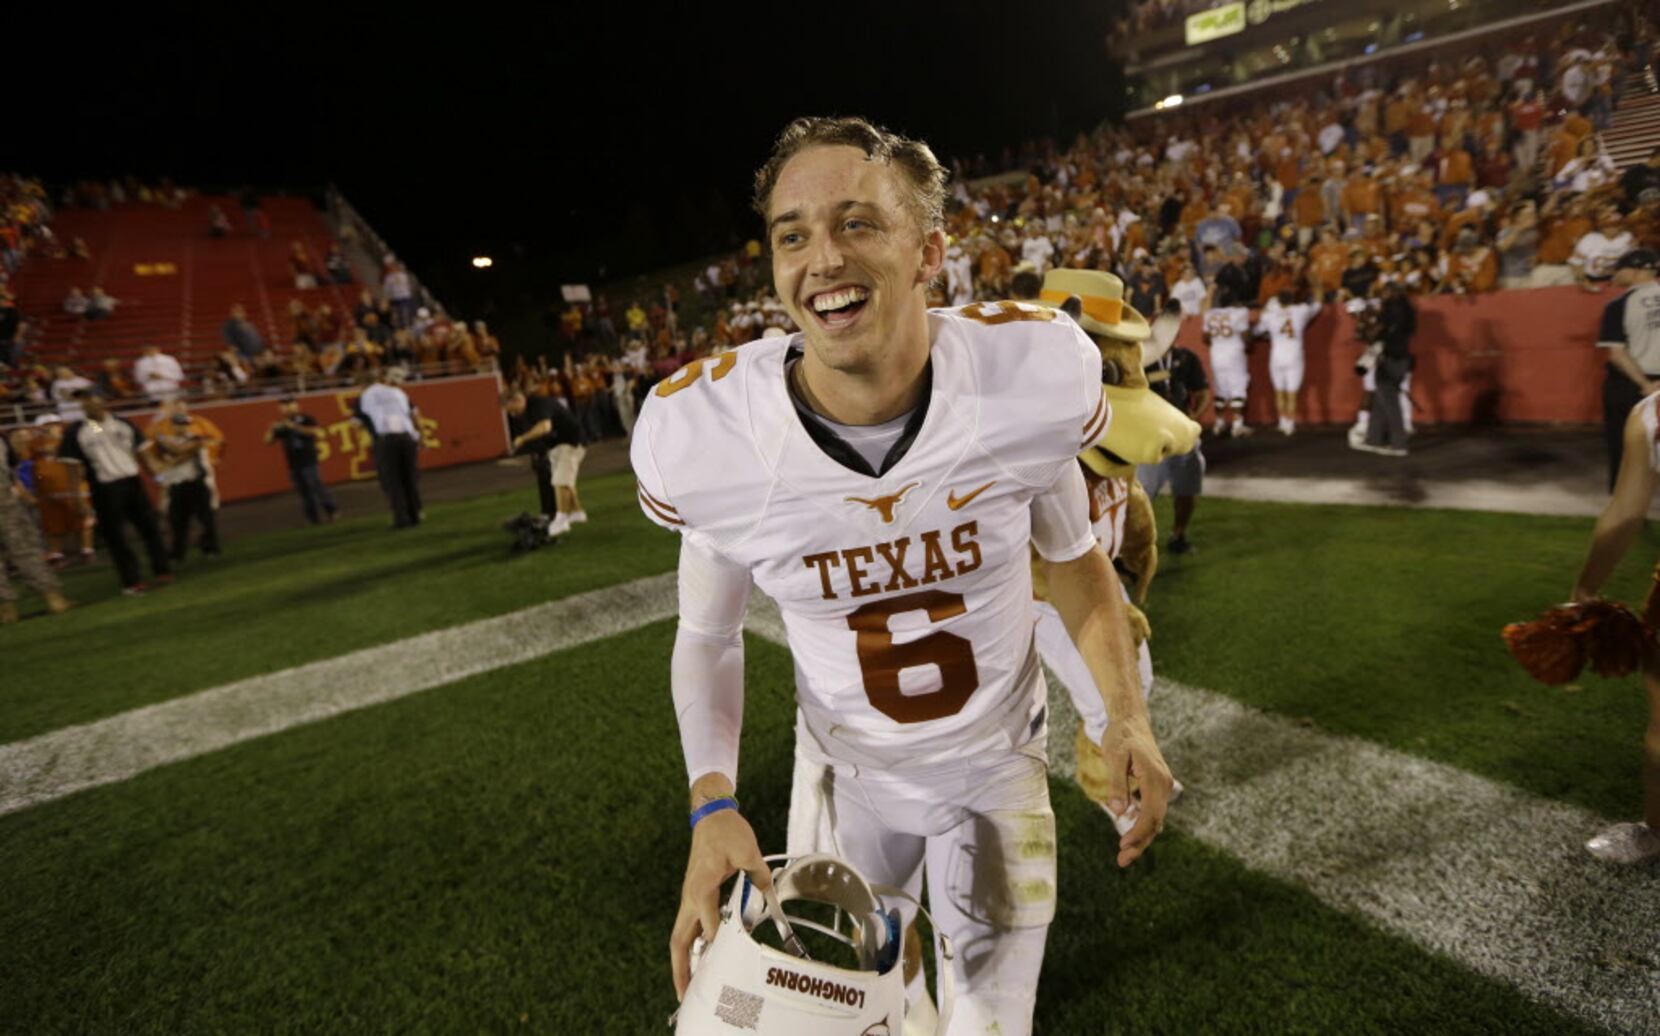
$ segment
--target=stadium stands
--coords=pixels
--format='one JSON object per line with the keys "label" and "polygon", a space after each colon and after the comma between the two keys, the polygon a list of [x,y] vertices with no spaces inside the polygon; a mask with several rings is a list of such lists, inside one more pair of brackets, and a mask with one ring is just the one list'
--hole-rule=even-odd
{"label": "stadium stands", "polygon": [[[192,398],[218,398],[346,384],[383,362],[405,364],[418,378],[493,369],[500,344],[480,325],[470,329],[451,320],[411,277],[415,301],[431,308],[401,314],[398,328],[382,295],[381,277],[399,269],[386,246],[334,191],[327,220],[307,198],[246,194],[236,198],[118,181],[80,183],[64,191],[62,209],[52,212],[38,183],[40,217],[25,228],[8,221],[9,269],[5,286],[24,322],[13,343],[0,342],[0,400],[9,404],[0,425],[23,423],[55,405],[49,387],[60,367],[87,378],[102,373],[118,407],[146,405],[143,393],[122,391],[137,382],[133,363],[150,346],[177,359],[185,371],[183,391]],[[244,314],[242,361],[233,361],[223,330],[235,307]],[[85,298],[100,290],[113,301],[107,314],[88,313]]]}
{"label": "stadium stands", "polygon": [[[264,239],[244,233],[241,209],[235,197],[194,196],[173,207],[154,204],[117,205],[106,210],[72,207],[58,212],[52,226],[58,239],[82,238],[90,248],[90,260],[38,258],[24,266],[12,281],[21,307],[40,327],[36,358],[49,365],[64,363],[90,368],[109,355],[131,362],[146,345],[159,345],[189,367],[204,365],[222,348],[219,329],[233,304],[241,303],[269,342],[287,342],[288,330],[280,321],[292,297],[313,306],[326,301],[338,312],[349,312],[355,302],[355,289],[325,282],[310,291],[296,290],[288,261],[293,243],[300,242],[319,270],[334,238],[312,203],[302,198],[270,197],[260,202],[271,228]],[[72,287],[88,290],[97,284],[120,302],[112,316],[102,320],[76,319],[63,311],[61,303]],[[214,205],[231,215],[240,232],[222,239],[209,236],[209,213]]]}

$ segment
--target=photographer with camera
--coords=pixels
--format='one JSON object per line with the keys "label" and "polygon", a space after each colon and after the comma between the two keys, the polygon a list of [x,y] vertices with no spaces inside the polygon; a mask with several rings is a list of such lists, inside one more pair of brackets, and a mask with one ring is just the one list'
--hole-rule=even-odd
{"label": "photographer with camera", "polygon": [[157,470],[154,479],[166,489],[168,517],[172,539],[171,560],[182,563],[186,555],[191,522],[193,517],[202,529],[198,545],[205,555],[216,558],[221,552],[216,520],[217,498],[214,470],[224,445],[224,434],[211,420],[190,413],[184,400],[176,399],[163,405],[147,430],[156,447]]}
{"label": "photographer with camera", "polygon": [[265,443],[281,442],[293,484],[300,495],[304,514],[309,523],[315,525],[325,521],[332,524],[340,511],[320,475],[317,442],[325,433],[316,419],[302,412],[295,396],[285,395],[279,401],[281,418],[269,426],[264,438]]}
{"label": "photographer with camera", "polygon": [[567,531],[572,523],[587,520],[579,509],[575,489],[576,469],[581,457],[582,429],[574,413],[559,399],[541,396],[527,396],[523,390],[515,388],[504,393],[501,400],[513,433],[512,452],[529,454],[537,483],[541,512],[548,520],[548,537],[557,537]]}

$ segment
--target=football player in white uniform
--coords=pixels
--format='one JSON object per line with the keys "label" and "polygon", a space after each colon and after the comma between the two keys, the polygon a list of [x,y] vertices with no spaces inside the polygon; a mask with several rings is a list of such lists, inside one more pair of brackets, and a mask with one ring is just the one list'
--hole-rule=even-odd
{"label": "football player in white uniform", "polygon": [[[1660,488],[1660,392],[1641,400],[1629,413],[1623,432],[1624,449],[1613,493],[1596,524],[1588,554],[1572,590],[1571,599],[1576,602],[1593,601],[1643,530],[1656,490]],[[1648,723],[1643,742],[1642,769],[1644,821],[1618,824],[1592,838],[1585,847],[1593,856],[1611,863],[1625,865],[1650,864],[1660,859],[1660,670],[1660,663],[1651,655],[1643,659],[1643,674],[1649,705]],[[1659,602],[1660,588],[1652,589],[1643,616],[1652,624]]]}
{"label": "football player in white uniform", "polygon": [[1269,335],[1271,343],[1269,366],[1275,396],[1279,431],[1288,436],[1294,434],[1298,396],[1304,376],[1304,335],[1309,324],[1322,308],[1320,302],[1294,303],[1292,294],[1286,290],[1273,299],[1261,310],[1256,328],[1256,333]]}
{"label": "football player in white uniform", "polygon": [[1033,640],[1029,543],[1050,561],[1050,597],[1087,662],[1113,719],[1101,749],[1125,809],[1132,775],[1141,783],[1140,822],[1120,841],[1118,864],[1129,866],[1161,828],[1172,780],[1147,721],[1119,581],[1092,534],[1077,451],[1101,438],[1111,420],[1097,348],[1071,319],[1033,304],[993,303],[929,312],[925,292],[944,262],[944,171],[925,145],[889,134],[859,119],[798,119],[785,130],[757,178],[756,203],[767,224],[775,285],[803,334],[760,341],[687,367],[655,388],[641,413],[631,452],[643,509],[657,523],[682,533],[680,618],[671,679],[691,788],[693,837],[670,954],[677,992],[684,992],[693,938],[717,930],[719,885],[740,868],[763,887],[768,876],[752,831],[733,800],[742,714],[742,619],[752,584],[778,602],[796,665],[798,758],[821,777],[809,791],[822,808],[824,844],[874,881],[919,893],[926,870],[930,910],[954,943],[958,999],[951,1032],[1029,1033],[1047,926],[1055,909],[1054,825],[1046,785],[1045,696]]}
{"label": "football player in white uniform", "polygon": [[1213,434],[1217,436],[1229,433],[1235,436],[1245,436],[1251,434],[1244,417],[1246,400],[1250,377],[1247,364],[1245,335],[1251,328],[1250,311],[1240,304],[1230,287],[1215,289],[1215,305],[1204,311],[1203,330],[1210,344],[1212,369],[1216,392],[1216,412]]}

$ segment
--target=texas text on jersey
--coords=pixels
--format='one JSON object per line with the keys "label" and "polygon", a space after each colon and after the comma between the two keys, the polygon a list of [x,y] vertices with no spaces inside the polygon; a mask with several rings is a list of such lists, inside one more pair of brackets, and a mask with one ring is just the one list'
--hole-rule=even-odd
{"label": "texas text on jersey", "polygon": [[[926,766],[970,751],[1023,745],[1040,729],[1044,695],[1032,637],[1029,503],[1074,466],[1077,450],[1102,438],[1112,415],[1101,390],[1099,350],[1075,324],[1053,310],[1016,303],[981,303],[930,313],[931,383],[920,428],[905,455],[876,478],[832,460],[804,429],[789,392],[785,366],[801,347],[799,336],[761,340],[685,368],[655,388],[640,415],[631,451],[642,507],[652,520],[751,571],[756,584],[779,604],[795,663],[804,752],[817,759],[900,769]],[[1088,535],[1051,560],[1071,560],[1094,546]]]}

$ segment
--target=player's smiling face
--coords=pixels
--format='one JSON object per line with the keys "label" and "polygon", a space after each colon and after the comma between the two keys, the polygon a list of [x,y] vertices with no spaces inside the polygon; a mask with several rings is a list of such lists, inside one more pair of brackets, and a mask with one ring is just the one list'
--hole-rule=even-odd
{"label": "player's smiling face", "polygon": [[820,146],[803,150],[784,164],[770,198],[769,234],[775,286],[789,314],[803,330],[817,361],[833,369],[854,374],[878,368],[884,351],[901,347],[906,335],[927,334],[925,285],[940,269],[945,249],[941,232],[923,233],[906,201],[905,173],[884,163],[869,160],[860,149],[849,146]]}

